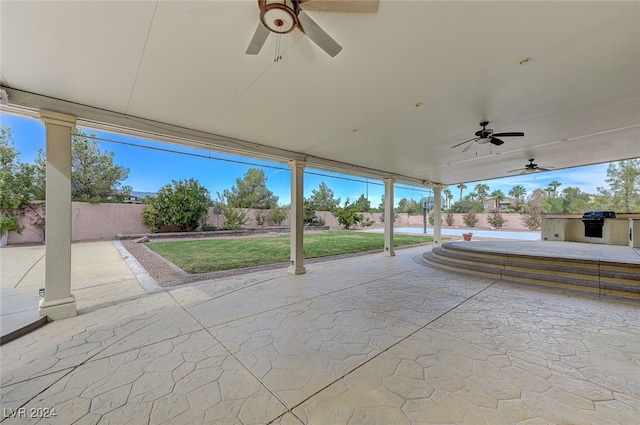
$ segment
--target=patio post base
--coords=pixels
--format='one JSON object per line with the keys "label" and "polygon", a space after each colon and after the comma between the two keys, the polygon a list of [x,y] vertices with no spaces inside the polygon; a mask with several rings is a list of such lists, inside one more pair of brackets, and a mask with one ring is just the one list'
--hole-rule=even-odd
{"label": "patio post base", "polygon": [[49,320],[58,320],[77,316],[77,310],[75,297],[71,294],[71,296],[67,298],[49,301],[42,299],[39,305],[39,312],[40,316],[47,316]]}

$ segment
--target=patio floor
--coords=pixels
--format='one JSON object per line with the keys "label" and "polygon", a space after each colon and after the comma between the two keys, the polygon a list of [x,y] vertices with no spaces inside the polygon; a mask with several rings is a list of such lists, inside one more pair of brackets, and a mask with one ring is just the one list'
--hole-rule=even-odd
{"label": "patio floor", "polygon": [[[423,247],[398,250],[392,259],[377,254],[308,265],[306,275],[291,276],[283,269],[196,283],[160,290],[146,279],[143,287],[112,242],[73,244],[72,290],[77,300],[79,316],[50,323],[1,347],[2,418],[3,423],[41,423],[262,424],[547,424],[636,424],[640,413],[640,303],[535,288],[438,270],[422,263]],[[21,247],[2,250],[2,288],[34,296],[44,279],[43,247]],[[54,410],[57,416],[43,419]]]}

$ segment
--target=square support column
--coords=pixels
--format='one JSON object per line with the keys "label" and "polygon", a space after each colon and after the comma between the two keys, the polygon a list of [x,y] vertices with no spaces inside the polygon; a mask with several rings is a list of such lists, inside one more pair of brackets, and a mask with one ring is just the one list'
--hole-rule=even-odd
{"label": "square support column", "polygon": [[46,128],[46,221],[45,294],[39,305],[39,314],[55,320],[76,316],[77,312],[75,297],[71,293],[71,155],[71,132],[76,124],[76,117],[44,110],[40,110],[40,117]]}
{"label": "square support column", "polygon": [[394,245],[394,186],[395,180],[390,178],[384,178],[385,190],[384,231],[384,247],[383,256],[387,256],[390,257],[395,256]]}
{"label": "square support column", "polygon": [[434,244],[439,245],[441,241],[441,237],[442,219],[441,214],[442,204],[441,200],[442,192],[442,186],[437,186],[433,188],[434,198]]}
{"label": "square support column", "polygon": [[291,170],[291,207],[290,211],[291,229],[291,254],[290,256],[291,264],[288,268],[288,272],[295,275],[307,273],[303,265],[304,254],[303,243],[304,222],[303,213],[303,179],[305,162],[293,160],[288,163]]}

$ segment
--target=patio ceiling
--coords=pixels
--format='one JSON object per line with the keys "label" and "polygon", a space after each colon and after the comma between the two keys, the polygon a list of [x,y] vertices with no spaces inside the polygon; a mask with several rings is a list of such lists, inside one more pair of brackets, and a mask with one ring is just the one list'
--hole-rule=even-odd
{"label": "patio ceiling", "polygon": [[[640,149],[640,2],[471,2],[381,1],[376,14],[321,12],[307,11],[344,49],[333,59],[298,31],[280,37],[282,61],[274,62],[276,37],[272,33],[258,56],[244,55],[259,18],[256,0],[223,2],[147,1],[23,2],[1,1],[1,85],[8,91],[10,104],[76,114],[90,123],[98,121],[176,135],[189,133],[202,144],[222,150],[281,160],[306,159],[315,168],[338,169],[364,175],[393,176],[409,184],[422,181],[451,184],[503,177],[535,158],[537,164],[562,168],[639,157]],[[485,119],[496,132],[524,131],[525,137],[507,138],[501,147],[484,144],[466,151],[451,146],[473,137]]]}

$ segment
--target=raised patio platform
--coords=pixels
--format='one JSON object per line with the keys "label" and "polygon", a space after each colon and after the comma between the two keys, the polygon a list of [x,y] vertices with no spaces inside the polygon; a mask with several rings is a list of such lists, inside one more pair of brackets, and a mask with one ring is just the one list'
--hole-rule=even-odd
{"label": "raised patio platform", "polygon": [[448,270],[523,283],[550,286],[558,288],[590,292],[597,295],[640,299],[640,250],[626,246],[598,245],[586,243],[546,241],[473,241],[469,242],[449,242],[428,252],[424,253],[423,258],[430,265]]}

